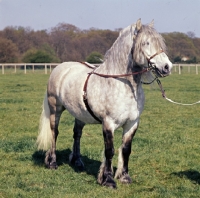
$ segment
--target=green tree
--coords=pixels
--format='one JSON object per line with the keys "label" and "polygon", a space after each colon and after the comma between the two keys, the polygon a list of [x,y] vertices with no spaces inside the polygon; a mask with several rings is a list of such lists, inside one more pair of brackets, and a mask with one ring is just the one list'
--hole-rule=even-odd
{"label": "green tree", "polygon": [[174,62],[177,63],[181,62],[181,58],[182,57],[178,56],[174,58]]}
{"label": "green tree", "polygon": [[92,52],[88,57],[87,55],[86,61],[90,63],[101,63],[104,61],[102,60],[103,58],[102,54],[98,53],[100,52],[94,52],[96,51]]}
{"label": "green tree", "polygon": [[17,46],[10,40],[5,38],[0,38],[0,62],[3,63],[8,63],[17,62],[18,60],[18,56],[19,54]]}
{"label": "green tree", "polygon": [[58,63],[60,62],[60,59],[57,57],[55,52],[53,48],[52,47],[51,48],[49,44],[45,43],[41,48],[41,50],[45,51],[45,52],[51,56],[51,62]]}
{"label": "green tree", "polygon": [[33,49],[29,50],[24,54],[22,61],[28,63],[47,63],[56,62],[60,62],[59,59],[55,57],[54,53],[49,49],[51,51],[47,51],[42,49],[39,50]]}
{"label": "green tree", "polygon": [[[172,33],[166,33],[161,35],[165,38],[165,39],[168,50],[168,54],[171,60],[175,62],[176,60],[177,62],[177,57],[178,57],[182,58],[186,56],[189,58],[190,62],[193,61],[193,62],[196,61],[197,63],[200,57],[200,39],[194,37],[191,32],[187,35],[183,33],[178,32],[174,32]],[[197,58],[194,58],[195,57]]]}
{"label": "green tree", "polygon": [[33,50],[29,50],[25,53],[23,58],[22,61],[28,63],[47,63],[51,62],[51,56],[46,52],[42,50],[37,50],[33,49],[35,50],[31,49]]}

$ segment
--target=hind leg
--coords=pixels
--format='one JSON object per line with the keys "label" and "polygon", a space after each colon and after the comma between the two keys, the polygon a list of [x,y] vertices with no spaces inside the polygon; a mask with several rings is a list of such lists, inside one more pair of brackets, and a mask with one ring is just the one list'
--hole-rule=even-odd
{"label": "hind leg", "polygon": [[135,134],[138,127],[138,123],[136,123],[131,129],[127,130],[124,128],[123,138],[122,141],[122,145],[119,149],[118,166],[118,168],[115,175],[115,178],[119,179],[122,183],[131,183],[132,181],[128,173],[128,167],[129,157],[131,152],[132,140]]}
{"label": "hind leg", "polygon": [[80,141],[82,134],[82,130],[85,124],[81,121],[77,119],[75,119],[74,129],[73,130],[74,134],[73,138],[74,138],[73,150],[69,157],[69,159],[70,163],[76,167],[81,171],[84,169],[84,165],[81,159],[80,150]]}
{"label": "hind leg", "polygon": [[59,133],[58,128],[59,122],[61,115],[64,110],[64,108],[58,101],[55,97],[49,95],[48,100],[50,111],[50,126],[52,133],[53,138],[51,147],[49,151],[47,151],[45,159],[45,164],[47,168],[53,169],[57,169],[56,156],[56,143],[57,137]]}

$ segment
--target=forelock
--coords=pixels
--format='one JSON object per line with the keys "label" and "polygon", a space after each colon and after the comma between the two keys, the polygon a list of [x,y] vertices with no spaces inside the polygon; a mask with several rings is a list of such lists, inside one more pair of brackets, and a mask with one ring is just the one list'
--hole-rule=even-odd
{"label": "forelock", "polygon": [[136,42],[136,46],[134,47],[138,48],[142,46],[139,46],[144,42],[146,38],[150,38],[152,42],[152,43],[155,47],[158,50],[163,49],[163,51],[166,51],[166,47],[164,39],[159,33],[158,34],[154,28],[147,25],[143,25],[137,36]]}

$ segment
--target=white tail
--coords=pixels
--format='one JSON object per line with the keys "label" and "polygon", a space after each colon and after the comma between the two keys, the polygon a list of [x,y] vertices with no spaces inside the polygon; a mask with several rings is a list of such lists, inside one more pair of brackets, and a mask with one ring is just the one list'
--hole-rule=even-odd
{"label": "white tail", "polygon": [[40,118],[39,133],[38,138],[37,136],[37,141],[38,149],[44,150],[48,150],[51,146],[53,138],[50,126],[50,111],[48,103],[47,93],[46,92],[45,97],[43,103],[43,110]]}

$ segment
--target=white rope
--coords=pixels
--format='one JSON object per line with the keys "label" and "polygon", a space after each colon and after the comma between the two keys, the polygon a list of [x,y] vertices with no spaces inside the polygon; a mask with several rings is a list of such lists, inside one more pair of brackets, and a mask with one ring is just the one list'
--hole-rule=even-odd
{"label": "white rope", "polygon": [[165,99],[172,103],[179,105],[191,106],[196,104],[200,103],[200,100],[194,103],[188,104],[187,104],[176,102],[170,99],[165,96]]}
{"label": "white rope", "polygon": [[200,103],[200,100],[194,103],[187,104],[183,103],[176,102],[166,97],[165,92],[159,79],[157,78],[156,80],[159,86],[162,93],[162,96],[167,100],[172,103],[179,105],[190,106]]}

